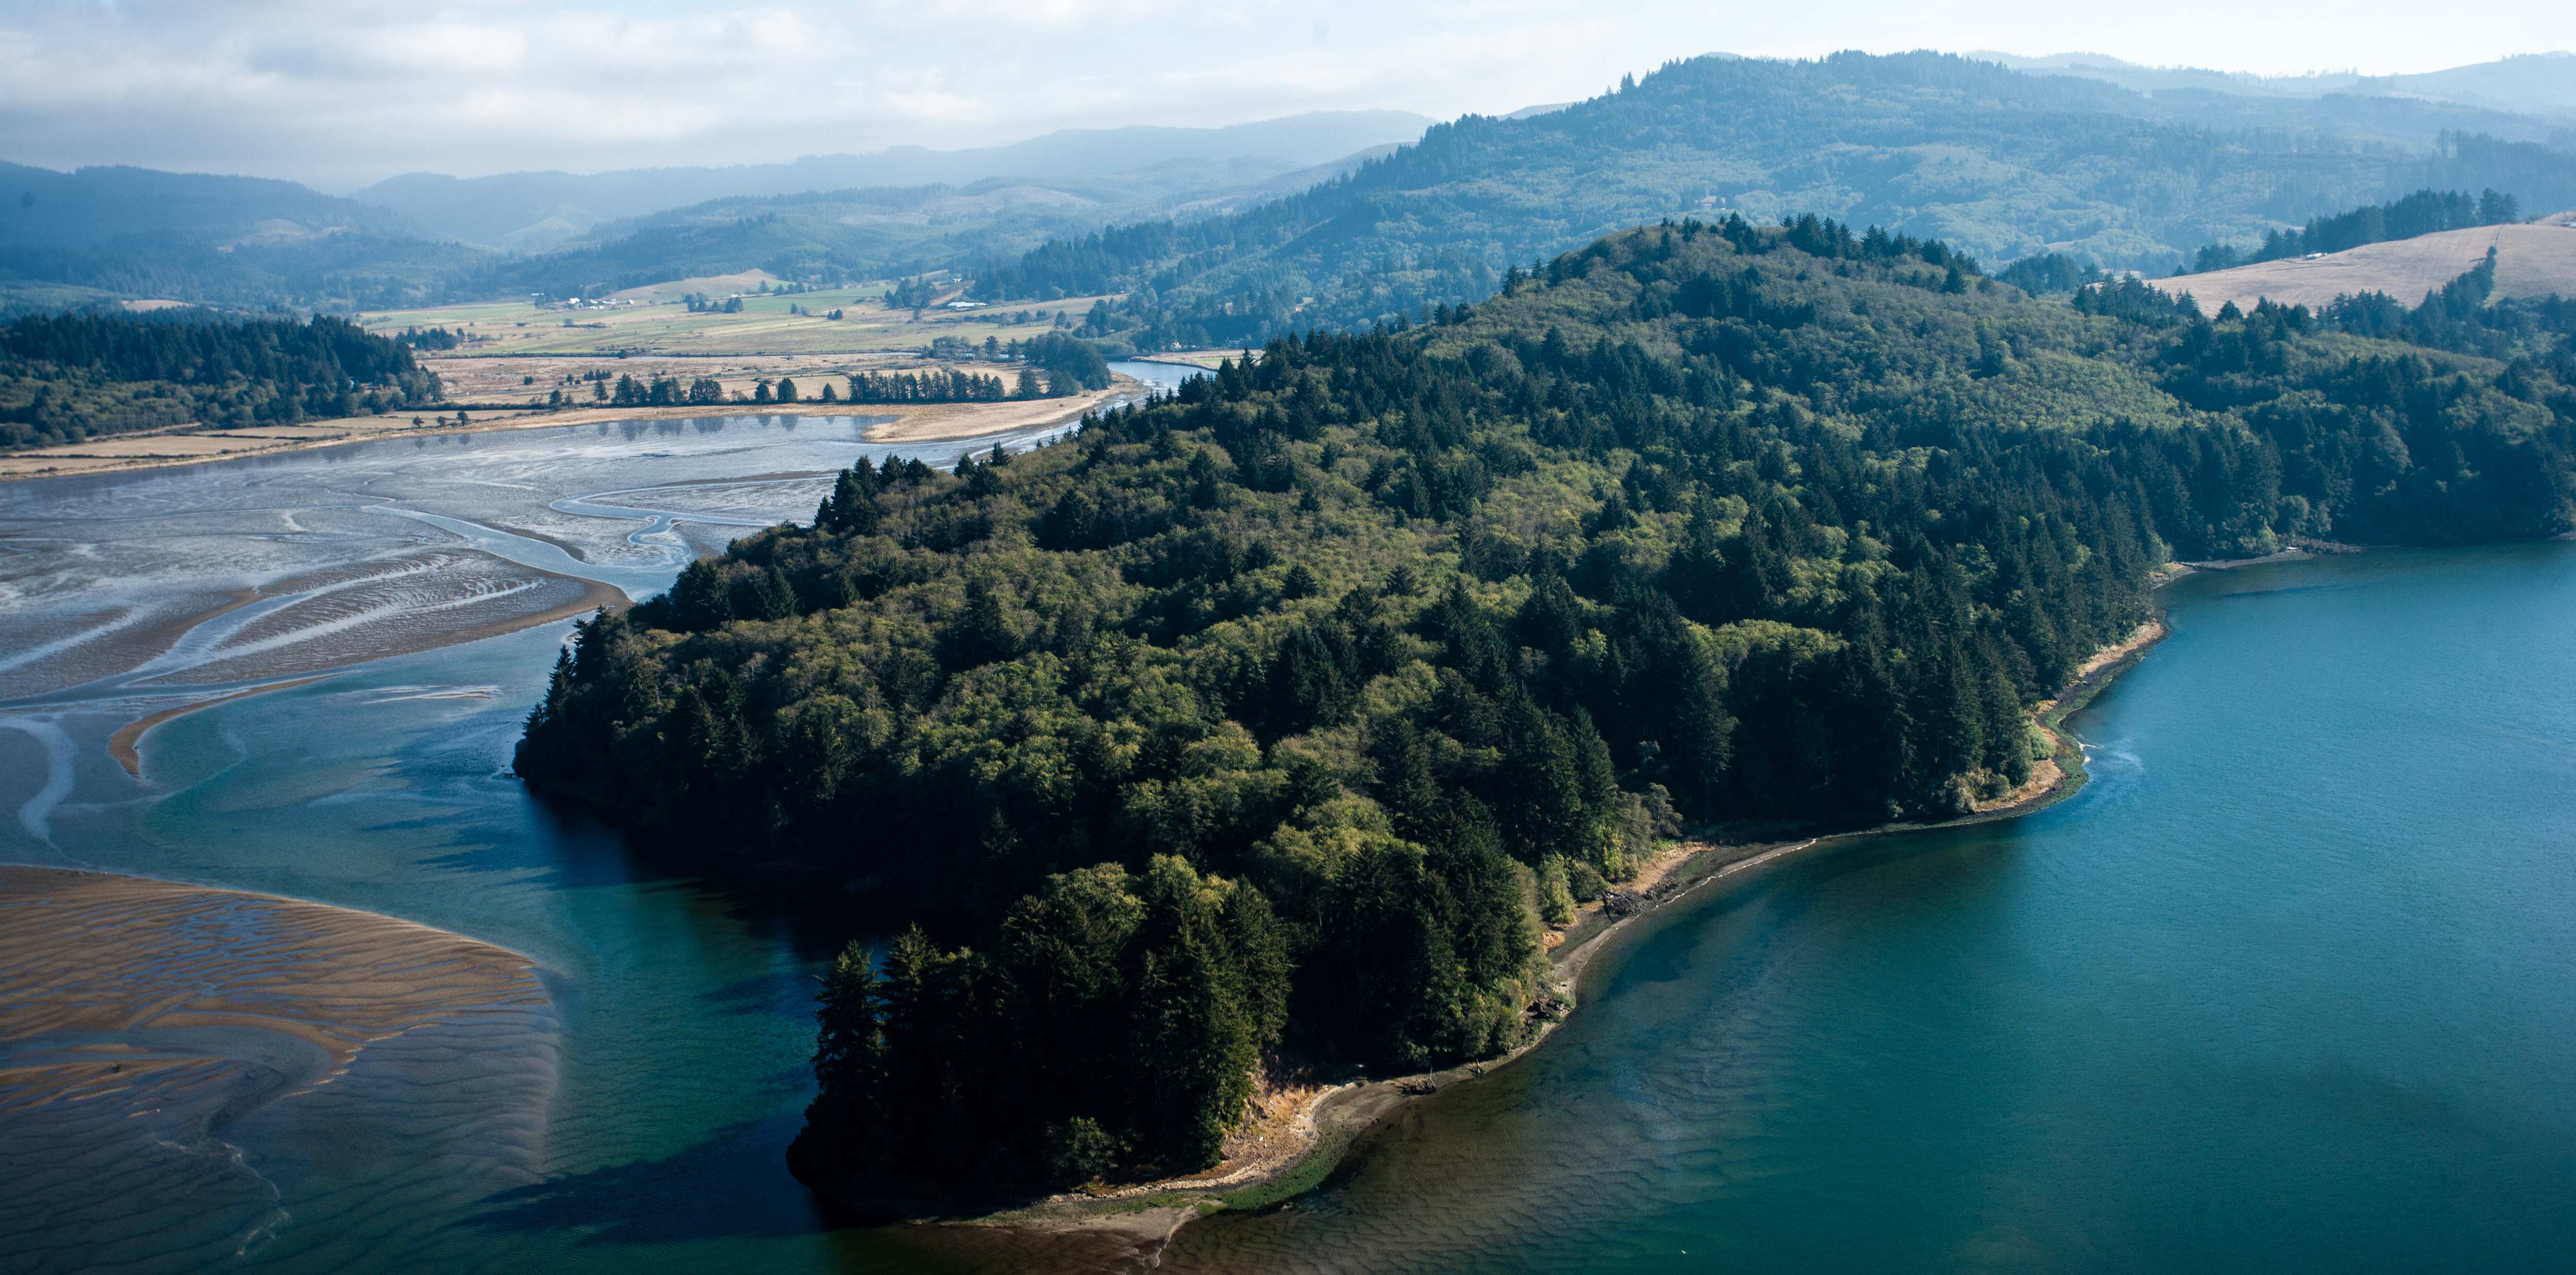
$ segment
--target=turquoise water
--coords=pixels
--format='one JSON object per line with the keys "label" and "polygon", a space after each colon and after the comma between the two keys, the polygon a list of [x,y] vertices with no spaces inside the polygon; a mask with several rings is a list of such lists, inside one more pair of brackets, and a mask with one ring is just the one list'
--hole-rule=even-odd
{"label": "turquoise water", "polygon": [[2176,633],[2074,722],[2092,746],[2092,782],[2072,799],[2020,821],[1852,841],[1767,869],[1749,885],[1651,919],[1562,1032],[1522,1062],[1419,1103],[1328,1189],[1282,1212],[1185,1229],[1164,1269],[1484,1271],[2563,1271],[2576,1264],[2576,597],[2576,544],[2435,553],[2386,553],[2193,576],[2167,592]]}
{"label": "turquoise water", "polygon": [[[1786,862],[1627,934],[1573,1021],[1525,1061],[1414,1106],[1324,1191],[1285,1211],[1188,1227],[1164,1265],[1179,1270],[2563,1270],[2576,1239],[2576,735],[2576,545],[2342,558],[2194,577],[2169,592],[2177,633],[2075,723],[2093,744],[2091,785],[2038,816],[1963,830],[1860,839]],[[278,1179],[287,1224],[238,1263],[258,1271],[855,1271],[1082,1264],[984,1236],[854,1230],[823,1216],[779,1162],[806,1098],[813,971],[857,919],[827,900],[792,909],[651,863],[578,813],[532,801],[505,765],[565,628],[560,624],[351,666],[330,679],[180,716],[146,738],[142,783],[109,761],[77,687],[0,705],[0,718],[52,724],[0,734],[1,856],[281,893],[386,913],[511,947],[534,958],[562,1017],[557,1084],[542,1118],[541,1181],[517,1186],[389,1178],[353,1210],[326,1162]],[[718,520],[584,540],[543,521],[624,490],[593,456],[577,486],[514,505],[490,495],[445,531],[528,558],[557,541],[616,559],[612,583],[650,571],[648,549],[728,533]],[[857,444],[807,428],[800,436],[702,431],[686,477],[770,481],[777,447],[842,464]]]}

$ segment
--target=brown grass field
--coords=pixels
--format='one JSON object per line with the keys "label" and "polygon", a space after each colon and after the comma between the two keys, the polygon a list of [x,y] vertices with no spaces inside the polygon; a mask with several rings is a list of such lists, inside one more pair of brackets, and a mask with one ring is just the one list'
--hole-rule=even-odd
{"label": "brown grass field", "polygon": [[2204,313],[2213,314],[2230,300],[2247,310],[2262,300],[2319,307],[2341,295],[2378,291],[2410,306],[2479,264],[2491,245],[2497,250],[2497,297],[2576,295],[2576,226],[2567,225],[2569,213],[2545,223],[2472,228],[2359,247],[2316,260],[2282,260],[2150,282],[2169,293],[2193,295]]}

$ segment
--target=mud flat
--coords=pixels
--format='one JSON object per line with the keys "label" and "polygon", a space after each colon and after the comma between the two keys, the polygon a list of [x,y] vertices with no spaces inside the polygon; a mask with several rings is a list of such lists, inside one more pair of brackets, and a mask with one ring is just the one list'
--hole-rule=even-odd
{"label": "mud flat", "polygon": [[200,1269],[256,1249],[354,1257],[416,1240],[396,1218],[422,1215],[402,1203],[425,1197],[480,1197],[538,1180],[548,1102],[555,1089],[558,1016],[527,958],[469,938],[378,915],[271,896],[78,871],[0,865],[0,1160],[10,1184],[0,1197],[0,1269],[29,1272]]}
{"label": "mud flat", "polygon": [[1075,421],[1084,413],[1141,395],[1149,387],[1122,374],[1110,388],[1072,397],[966,404],[863,404],[817,401],[775,405],[729,404],[676,407],[596,406],[555,410],[527,409],[489,410],[463,424],[412,424],[414,414],[399,413],[318,421],[303,425],[239,430],[213,430],[187,425],[0,455],[0,481],[196,464],[394,438],[431,438],[457,434],[643,420],[749,416],[858,416],[886,420],[870,432],[871,442],[906,443],[955,441]]}

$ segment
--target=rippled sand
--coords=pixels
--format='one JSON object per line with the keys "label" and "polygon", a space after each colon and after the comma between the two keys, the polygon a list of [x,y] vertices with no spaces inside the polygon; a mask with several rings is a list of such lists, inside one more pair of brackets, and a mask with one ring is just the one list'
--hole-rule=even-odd
{"label": "rippled sand", "polygon": [[373,914],[268,896],[75,871],[0,866],[0,1178],[0,1271],[196,1270],[252,1249],[352,1260],[415,1242],[423,1198],[473,1199],[539,1180],[547,1106],[555,1087],[557,1011],[527,958],[457,935]]}
{"label": "rippled sand", "polygon": [[272,586],[268,591],[288,599],[195,649],[185,667],[148,678],[145,684],[206,684],[307,673],[538,624],[626,602],[624,595],[609,586],[520,564],[472,550],[441,548],[370,561]]}

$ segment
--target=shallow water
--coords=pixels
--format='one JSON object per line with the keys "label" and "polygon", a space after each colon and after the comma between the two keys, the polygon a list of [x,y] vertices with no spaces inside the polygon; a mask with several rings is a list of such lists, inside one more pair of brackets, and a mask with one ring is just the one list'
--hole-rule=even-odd
{"label": "shallow water", "polygon": [[[62,1266],[62,1234],[0,1235],[0,1269],[193,1270],[225,1234],[247,1242],[226,1264],[264,1271],[521,1270],[712,1271],[935,1269],[923,1237],[842,1229],[821,1216],[780,1160],[810,1095],[812,973],[849,926],[823,908],[798,919],[637,860],[614,832],[532,798],[505,770],[521,719],[541,694],[568,621],[480,636],[525,620],[527,601],[477,608],[499,581],[567,576],[639,596],[659,590],[693,554],[757,526],[810,517],[832,473],[864,454],[950,462],[967,444],[868,445],[856,418],[742,417],[517,431],[376,443],[214,465],[0,485],[0,813],[0,861],[75,867],[286,895],[418,921],[531,957],[560,1034],[508,1052],[377,1042],[342,1085],[217,1115],[212,1137],[171,1162],[235,1155],[247,1170],[95,1181],[102,1208],[58,1215],[63,1227],[118,1230],[118,1267]],[[449,1172],[403,1143],[464,1101],[525,1115],[515,1174]],[[319,671],[323,679],[178,715],[142,736],[138,777],[109,754],[111,734],[146,713]],[[353,1122],[347,1103],[409,1090],[411,1110]],[[1121,364],[1119,370],[1167,385],[1180,368]],[[35,1055],[29,1043],[0,1041],[0,1068]],[[185,623],[246,594],[252,599],[208,621]]]}
{"label": "shallow water", "polygon": [[2092,745],[2092,783],[2070,800],[2020,821],[1847,842],[1764,870],[1751,883],[1648,922],[1561,1032],[1522,1062],[1419,1103],[1331,1188],[1274,1215],[1221,1218],[1184,1230],[1164,1269],[1442,1271],[2561,1271],[2576,1250],[2576,643],[2576,544],[2379,554],[2192,577],[2168,592],[2176,633],[2074,723]]}

